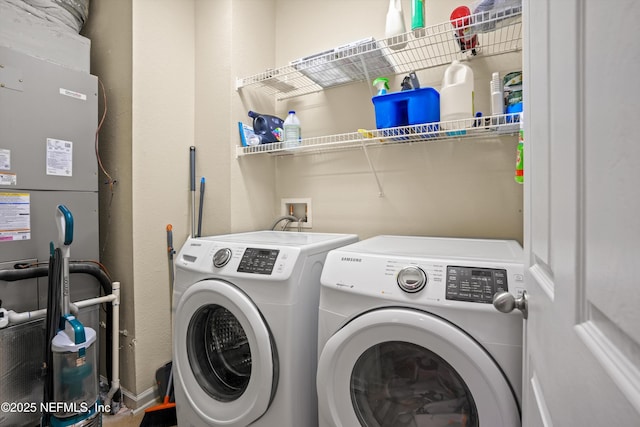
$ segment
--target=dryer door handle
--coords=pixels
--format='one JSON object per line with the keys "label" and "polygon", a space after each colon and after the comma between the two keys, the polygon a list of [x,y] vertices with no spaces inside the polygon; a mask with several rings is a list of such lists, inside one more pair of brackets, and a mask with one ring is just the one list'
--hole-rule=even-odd
{"label": "dryer door handle", "polygon": [[522,296],[516,299],[511,293],[507,292],[500,292],[495,294],[493,298],[493,304],[495,308],[499,311],[504,313],[508,313],[516,309],[521,311],[524,319],[528,319],[528,296],[526,292],[527,291],[523,291]]}

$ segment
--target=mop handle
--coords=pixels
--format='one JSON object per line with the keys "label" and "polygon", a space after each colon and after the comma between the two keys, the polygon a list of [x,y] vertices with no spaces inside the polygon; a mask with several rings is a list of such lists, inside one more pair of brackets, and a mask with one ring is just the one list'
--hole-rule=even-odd
{"label": "mop handle", "polygon": [[169,268],[170,290],[170,300],[173,294],[174,276],[174,271],[173,260],[175,252],[173,245],[173,238],[172,225],[168,223],[166,227],[167,237],[168,264]]}
{"label": "mop handle", "polygon": [[191,237],[196,237],[196,223],[195,200],[196,185],[195,170],[195,146],[190,146],[190,188],[192,201],[191,202],[191,211],[192,215],[191,226]]}

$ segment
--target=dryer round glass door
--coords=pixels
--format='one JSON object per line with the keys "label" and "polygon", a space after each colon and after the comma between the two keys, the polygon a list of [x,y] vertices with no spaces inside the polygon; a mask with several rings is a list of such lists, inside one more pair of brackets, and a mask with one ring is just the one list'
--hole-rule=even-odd
{"label": "dryer round glass door", "polygon": [[320,418],[328,425],[342,425],[372,427],[419,427],[424,426],[511,427],[520,426],[520,413],[517,400],[506,378],[491,356],[471,337],[452,324],[440,318],[418,310],[395,308],[389,308],[368,312],[349,322],[329,339],[322,350],[318,365],[317,380]]}
{"label": "dryer round glass door", "polygon": [[176,308],[174,332],[174,379],[186,397],[186,401],[179,404],[190,404],[207,425],[245,426],[256,420],[266,412],[275,392],[278,374],[278,367],[274,341],[268,327],[258,309],[248,296],[233,285],[217,280],[205,280],[189,287],[181,297]]}
{"label": "dryer round glass door", "polygon": [[454,368],[438,355],[422,346],[410,342],[388,341],[375,345],[364,351],[355,363],[351,376],[351,400],[356,416],[362,426],[403,426],[442,425],[478,427],[477,407],[467,385]]}

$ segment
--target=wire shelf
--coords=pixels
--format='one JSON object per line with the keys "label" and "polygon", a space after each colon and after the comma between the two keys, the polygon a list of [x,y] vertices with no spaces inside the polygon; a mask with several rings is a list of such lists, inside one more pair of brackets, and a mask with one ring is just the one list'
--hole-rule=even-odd
{"label": "wire shelf", "polygon": [[361,129],[355,132],[301,139],[300,145],[292,145],[286,142],[281,142],[244,147],[236,147],[236,157],[257,154],[288,155],[373,147],[401,143],[426,143],[446,140],[493,138],[499,136],[516,134],[519,130],[520,113],[513,113],[475,118],[382,129],[369,130]]}
{"label": "wire shelf", "polygon": [[471,15],[463,20],[449,21],[402,34],[398,36],[378,41],[372,38],[365,39],[297,60],[284,67],[274,69],[236,80],[236,89],[254,87],[281,100],[321,91],[328,88],[361,81],[370,81],[376,77],[407,73],[451,63],[455,59],[490,56],[522,50],[522,5],[488,11]]}

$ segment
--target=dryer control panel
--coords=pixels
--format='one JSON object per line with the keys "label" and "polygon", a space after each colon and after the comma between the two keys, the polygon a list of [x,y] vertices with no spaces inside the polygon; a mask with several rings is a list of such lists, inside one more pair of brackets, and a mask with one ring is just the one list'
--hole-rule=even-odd
{"label": "dryer control panel", "polygon": [[493,296],[498,292],[508,292],[517,298],[524,290],[523,255],[521,246],[515,241],[501,240],[416,237],[406,236],[378,236],[329,252],[321,275],[321,282],[325,296],[334,291],[364,295],[373,298],[383,298],[385,303],[414,304],[422,305],[472,308],[478,310],[496,311],[492,306]]}
{"label": "dryer control panel", "polygon": [[446,300],[452,300],[485,303],[491,304],[495,293],[508,291],[507,276],[507,269],[497,269],[461,266],[447,266],[446,279]]}
{"label": "dryer control panel", "polygon": [[248,247],[244,252],[239,264],[237,271],[245,273],[252,273],[269,275],[271,274],[276,263],[277,258],[280,251],[276,249],[252,248]]}

